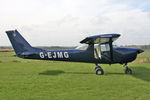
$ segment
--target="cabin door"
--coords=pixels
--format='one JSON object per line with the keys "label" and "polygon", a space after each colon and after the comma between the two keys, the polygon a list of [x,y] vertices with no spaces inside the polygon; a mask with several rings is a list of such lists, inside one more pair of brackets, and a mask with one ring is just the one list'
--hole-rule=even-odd
{"label": "cabin door", "polygon": [[97,59],[101,59],[101,48],[100,44],[95,44],[94,47],[94,57]]}

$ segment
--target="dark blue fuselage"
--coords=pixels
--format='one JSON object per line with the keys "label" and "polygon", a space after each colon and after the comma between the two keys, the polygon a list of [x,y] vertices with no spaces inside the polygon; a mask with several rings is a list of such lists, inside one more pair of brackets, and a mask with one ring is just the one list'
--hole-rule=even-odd
{"label": "dark blue fuselage", "polygon": [[36,48],[34,48],[34,52],[29,52],[29,51],[21,53],[23,54],[18,55],[19,57],[27,59],[32,59],[49,60],[64,61],[79,62],[94,63],[111,64],[118,63],[122,64],[126,63],[131,62],[136,59],[138,53],[143,52],[142,50],[134,48],[114,48],[113,51],[113,62],[110,58],[110,51],[106,51],[101,53],[101,58],[97,59],[94,56],[94,48],[92,44],[91,46],[89,46],[87,50],[80,50],[76,49],[70,50],[44,50]]}

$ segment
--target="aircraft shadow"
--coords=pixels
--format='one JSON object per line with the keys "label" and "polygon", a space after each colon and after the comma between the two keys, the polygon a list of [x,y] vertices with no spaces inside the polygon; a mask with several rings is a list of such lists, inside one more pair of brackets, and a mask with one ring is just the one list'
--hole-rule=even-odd
{"label": "aircraft shadow", "polygon": [[65,72],[61,70],[49,70],[39,73],[39,75],[53,75],[66,74],[94,74],[96,73],[83,72]]}
{"label": "aircraft shadow", "polygon": [[150,68],[148,68],[141,66],[135,66],[137,67],[132,67],[133,72],[132,76],[139,79],[149,82],[150,82]]}

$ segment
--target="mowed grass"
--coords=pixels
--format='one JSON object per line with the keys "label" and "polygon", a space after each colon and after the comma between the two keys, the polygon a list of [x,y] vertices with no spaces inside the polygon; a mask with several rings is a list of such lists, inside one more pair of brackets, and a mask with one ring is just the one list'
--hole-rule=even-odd
{"label": "mowed grass", "polygon": [[133,63],[129,64],[130,68],[134,71],[132,75],[128,75],[124,74],[125,68],[121,65],[117,64],[109,66],[110,65],[101,65],[105,72],[105,74],[101,76],[95,75],[94,69],[95,65],[94,64],[84,63],[61,62],[50,61],[32,60],[23,59],[13,56],[15,52],[0,52],[0,100],[149,100],[150,96],[150,63]]}

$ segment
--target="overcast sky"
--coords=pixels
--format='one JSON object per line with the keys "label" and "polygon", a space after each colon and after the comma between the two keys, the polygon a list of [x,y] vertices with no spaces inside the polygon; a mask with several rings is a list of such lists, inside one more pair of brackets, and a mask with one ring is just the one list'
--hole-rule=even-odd
{"label": "overcast sky", "polygon": [[119,45],[127,45],[138,44],[142,45],[146,44],[150,44],[150,0],[0,0],[0,46],[7,46],[11,45],[6,35],[5,30],[12,30],[17,29],[25,38],[31,45],[36,46],[74,46],[78,45],[81,40],[88,36],[100,34],[105,33],[118,33],[122,36],[115,42]]}

